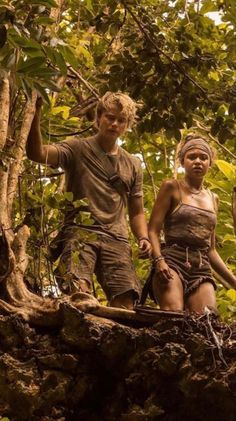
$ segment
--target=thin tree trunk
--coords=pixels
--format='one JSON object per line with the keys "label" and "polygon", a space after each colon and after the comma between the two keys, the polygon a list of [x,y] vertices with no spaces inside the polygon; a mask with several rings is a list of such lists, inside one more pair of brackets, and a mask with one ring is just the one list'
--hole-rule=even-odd
{"label": "thin tree trunk", "polygon": [[9,81],[8,77],[5,76],[1,81],[0,79],[0,150],[2,150],[6,142],[8,129],[9,114],[10,102],[10,94]]}
{"label": "thin tree trunk", "polygon": [[8,211],[9,217],[11,216],[13,201],[17,190],[18,178],[21,168],[22,160],[24,155],[26,142],[27,140],[31,125],[34,116],[35,108],[35,104],[37,96],[37,92],[32,92],[32,99],[27,101],[24,112],[20,133],[14,152],[15,160],[11,165],[9,170],[8,185],[8,196],[7,200],[8,206]]}

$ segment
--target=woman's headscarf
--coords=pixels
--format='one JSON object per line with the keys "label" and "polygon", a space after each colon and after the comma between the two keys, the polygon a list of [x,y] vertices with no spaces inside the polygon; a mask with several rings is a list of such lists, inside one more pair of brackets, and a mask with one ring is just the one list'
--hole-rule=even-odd
{"label": "woman's headscarf", "polygon": [[199,149],[205,153],[207,153],[208,154],[210,159],[210,163],[212,163],[213,157],[213,152],[210,146],[207,141],[203,138],[199,137],[190,138],[190,140],[189,141],[187,136],[186,140],[188,141],[185,142],[181,149],[179,153],[179,156],[180,162],[183,162],[184,157],[186,153],[192,149]]}

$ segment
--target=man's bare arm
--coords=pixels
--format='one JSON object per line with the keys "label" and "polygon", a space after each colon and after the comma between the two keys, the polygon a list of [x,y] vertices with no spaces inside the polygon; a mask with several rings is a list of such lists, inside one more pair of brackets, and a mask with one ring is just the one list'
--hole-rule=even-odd
{"label": "man's bare arm", "polygon": [[52,145],[43,145],[40,126],[41,108],[42,102],[41,98],[37,98],[36,107],[34,119],[33,119],[27,142],[26,147],[26,154],[29,159],[39,163],[46,163],[50,165],[57,166],[58,164],[58,153],[56,147]]}
{"label": "man's bare arm", "polygon": [[145,258],[149,257],[151,254],[151,245],[148,236],[147,224],[146,219],[144,213],[143,202],[143,198],[134,196],[130,198],[129,197],[128,206],[129,217],[131,229],[133,233],[139,242],[139,250],[140,248],[139,256]]}

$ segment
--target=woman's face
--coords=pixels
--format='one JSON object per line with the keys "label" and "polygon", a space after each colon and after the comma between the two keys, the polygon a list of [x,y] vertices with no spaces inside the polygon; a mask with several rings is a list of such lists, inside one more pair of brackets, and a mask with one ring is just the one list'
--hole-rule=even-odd
{"label": "woman's face", "polygon": [[183,164],[185,171],[186,174],[191,176],[191,177],[195,176],[196,177],[203,177],[207,172],[210,166],[210,157],[207,153],[200,149],[196,148],[195,148],[186,152],[183,159]]}

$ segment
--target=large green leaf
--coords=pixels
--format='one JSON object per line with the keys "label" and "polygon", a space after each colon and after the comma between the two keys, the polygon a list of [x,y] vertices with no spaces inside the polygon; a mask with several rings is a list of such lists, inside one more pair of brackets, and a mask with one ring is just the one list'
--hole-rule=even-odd
{"label": "large green leaf", "polygon": [[223,174],[224,174],[227,179],[234,181],[236,180],[236,167],[232,164],[226,161],[222,160],[216,160],[215,162],[218,167]]}
{"label": "large green leaf", "polygon": [[17,70],[20,73],[25,73],[29,74],[36,71],[37,72],[44,64],[45,66],[45,58],[39,57],[35,57],[37,58],[31,58],[27,60],[22,60],[18,63]]}

